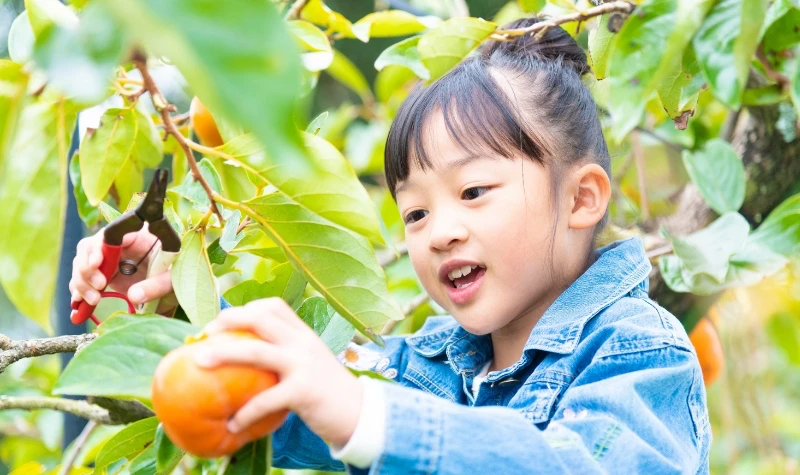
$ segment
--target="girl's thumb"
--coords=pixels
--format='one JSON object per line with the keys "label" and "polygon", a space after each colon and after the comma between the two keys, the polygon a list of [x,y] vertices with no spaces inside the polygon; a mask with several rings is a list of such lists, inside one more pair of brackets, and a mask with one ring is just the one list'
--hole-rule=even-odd
{"label": "girl's thumb", "polygon": [[139,304],[163,297],[172,291],[171,272],[165,272],[142,281],[130,287],[128,291],[128,297],[131,302],[135,304]]}

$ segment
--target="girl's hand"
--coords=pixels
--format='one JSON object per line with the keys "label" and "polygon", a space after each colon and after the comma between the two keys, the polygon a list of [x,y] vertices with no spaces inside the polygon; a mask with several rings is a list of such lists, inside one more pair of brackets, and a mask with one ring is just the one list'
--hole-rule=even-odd
{"label": "girl's hand", "polygon": [[[124,235],[120,260],[130,259],[136,262],[145,257],[138,266],[136,274],[128,275],[117,273],[108,284],[110,288],[118,292],[125,293],[133,304],[138,304],[168,296],[164,301],[165,306],[175,306],[177,302],[172,291],[171,275],[169,271],[146,280],[149,256],[145,256],[157,238],[149,232],[146,225],[141,231]],[[76,256],[73,261],[73,273],[69,286],[73,301],[81,301],[85,299],[90,305],[96,305],[100,300],[100,292],[107,286],[106,279],[99,269],[103,259],[102,250],[104,229],[102,229],[94,235],[83,239],[78,243]]]}
{"label": "girl's hand", "polygon": [[203,329],[208,334],[236,329],[249,330],[263,339],[239,340],[212,352],[198,353],[196,362],[206,368],[222,364],[237,364],[254,366],[275,372],[279,378],[278,384],[254,397],[236,413],[229,423],[229,430],[237,432],[257,421],[266,414],[286,409],[295,413],[318,435],[325,441],[342,446],[349,440],[357,425],[362,405],[362,388],[356,377],[339,362],[331,351],[306,323],[305,324],[281,298],[269,298],[250,302],[244,306],[225,309]]}

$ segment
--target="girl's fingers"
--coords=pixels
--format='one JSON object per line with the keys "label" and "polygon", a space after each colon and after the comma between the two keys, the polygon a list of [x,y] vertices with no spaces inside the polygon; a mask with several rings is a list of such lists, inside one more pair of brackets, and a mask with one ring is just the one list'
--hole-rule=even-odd
{"label": "girl's fingers", "polygon": [[262,340],[254,339],[238,340],[217,345],[213,349],[205,348],[197,351],[194,360],[199,366],[210,368],[220,365],[242,365],[260,368],[281,374],[287,371],[288,363],[285,350],[281,350],[278,346]]}
{"label": "girl's fingers", "polygon": [[139,304],[157,299],[169,294],[172,290],[171,272],[167,271],[157,275],[131,286],[128,291],[128,297],[131,302],[135,304]]}
{"label": "girl's fingers", "polygon": [[228,330],[245,329],[253,332],[264,340],[278,344],[285,342],[297,331],[280,318],[261,309],[248,304],[243,307],[234,307],[223,310],[216,319],[209,323],[203,330],[207,333],[215,333]]}
{"label": "girl's fingers", "polygon": [[292,392],[290,386],[284,383],[280,383],[275,386],[260,393],[251,399],[243,406],[236,413],[228,422],[228,430],[232,432],[240,432],[256,422],[265,416],[269,414],[288,409],[292,400]]}
{"label": "girl's fingers", "polygon": [[258,314],[269,315],[280,319],[290,326],[300,331],[307,331],[308,327],[297,315],[291,307],[282,299],[277,297],[256,300],[249,303],[244,307],[250,307]]}

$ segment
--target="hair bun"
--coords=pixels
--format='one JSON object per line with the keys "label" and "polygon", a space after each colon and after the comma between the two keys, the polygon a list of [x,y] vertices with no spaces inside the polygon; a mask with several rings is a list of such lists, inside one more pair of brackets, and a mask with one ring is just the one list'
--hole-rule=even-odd
{"label": "hair bun", "polygon": [[[480,48],[480,52],[486,59],[491,58],[495,59],[499,56],[505,59],[532,60],[556,63],[567,69],[572,69],[580,76],[590,71],[585,52],[567,32],[561,26],[550,28],[540,40],[534,39],[535,33],[530,33],[513,37],[507,41],[487,41]],[[520,29],[529,27],[544,20],[537,17],[528,17],[511,22],[503,26],[502,29]]]}

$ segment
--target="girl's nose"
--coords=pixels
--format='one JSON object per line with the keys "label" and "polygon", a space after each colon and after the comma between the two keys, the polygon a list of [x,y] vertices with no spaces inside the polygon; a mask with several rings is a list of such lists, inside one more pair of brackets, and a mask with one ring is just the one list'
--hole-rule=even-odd
{"label": "girl's nose", "polygon": [[467,227],[456,219],[444,217],[434,221],[429,237],[429,249],[432,251],[448,250],[458,243],[466,241],[469,235]]}

